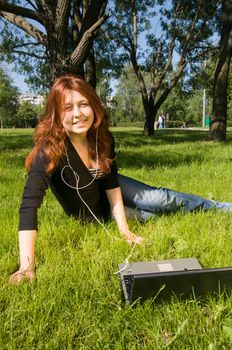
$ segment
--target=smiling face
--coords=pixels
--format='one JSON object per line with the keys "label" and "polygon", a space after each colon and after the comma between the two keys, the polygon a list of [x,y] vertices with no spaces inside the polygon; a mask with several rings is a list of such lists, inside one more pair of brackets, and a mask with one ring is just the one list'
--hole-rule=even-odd
{"label": "smiling face", "polygon": [[77,91],[68,90],[66,93],[62,115],[62,123],[66,131],[71,138],[79,136],[86,136],[87,132],[93,124],[94,120],[94,112],[92,108],[89,103],[88,99]]}

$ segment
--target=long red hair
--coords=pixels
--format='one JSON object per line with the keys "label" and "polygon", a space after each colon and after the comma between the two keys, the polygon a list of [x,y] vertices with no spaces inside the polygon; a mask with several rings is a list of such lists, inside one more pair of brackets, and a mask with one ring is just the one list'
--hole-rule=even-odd
{"label": "long red hair", "polygon": [[97,146],[100,168],[106,173],[108,172],[114,155],[111,154],[112,144],[112,137],[109,131],[109,118],[106,112],[102,106],[99,98],[92,86],[88,84],[85,80],[74,75],[67,74],[60,77],[55,81],[48,96],[44,113],[40,119],[35,129],[34,136],[35,145],[27,157],[25,163],[27,170],[29,170],[32,163],[41,153],[45,154],[47,159],[47,165],[46,170],[49,174],[55,168],[59,160],[65,153],[65,141],[68,136],[62,124],[62,114],[66,93],[69,90],[78,92],[87,98],[94,112],[94,121],[92,127],[88,130],[87,135],[89,146],[91,159],[96,160],[96,133],[98,128]]}

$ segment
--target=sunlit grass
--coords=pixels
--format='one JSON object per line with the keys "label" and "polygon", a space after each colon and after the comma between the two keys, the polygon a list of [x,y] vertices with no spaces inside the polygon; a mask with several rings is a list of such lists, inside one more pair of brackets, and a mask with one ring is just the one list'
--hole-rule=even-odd
{"label": "sunlit grass", "polygon": [[[18,221],[18,209],[25,180],[24,159],[32,144],[32,130],[0,130],[0,220],[1,224],[0,267],[1,282],[0,301],[0,349],[126,349],[210,349],[230,349],[232,345],[232,297],[225,298],[181,301],[174,299],[171,303],[155,304],[150,300],[133,306],[125,305],[122,298],[118,276],[114,274],[119,266],[131,252],[131,247],[114,237],[119,237],[115,223],[107,223],[110,236],[97,224],[84,225],[77,221],[66,217],[59,205],[49,191],[39,212],[39,231],[36,244],[36,262],[37,280],[32,284],[26,283],[18,287],[8,285],[8,275],[18,267],[17,225]],[[151,184],[181,191],[194,193],[210,198],[232,202],[231,162],[232,143],[230,133],[226,144],[207,143],[207,132],[183,130],[179,131],[163,130],[156,133],[154,137],[144,138],[140,129],[113,129],[117,147],[120,172]],[[205,213],[185,214],[179,213],[155,218],[144,224],[133,221],[129,222],[131,229],[146,238],[145,245],[136,247],[130,261],[145,261],[178,258],[196,257],[204,267],[232,266],[232,214],[215,211]]]}

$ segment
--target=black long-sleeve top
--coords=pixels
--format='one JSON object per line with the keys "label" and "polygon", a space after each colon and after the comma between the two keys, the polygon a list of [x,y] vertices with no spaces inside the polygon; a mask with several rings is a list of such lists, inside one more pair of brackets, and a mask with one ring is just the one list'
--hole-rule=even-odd
{"label": "black long-sleeve top", "polygon": [[[72,168],[75,171],[76,177],[68,164],[67,156],[63,156],[54,170],[51,174],[47,174],[45,170],[46,164],[46,159],[45,155],[38,156],[31,166],[23,193],[21,206],[19,212],[19,230],[38,230],[37,215],[38,209],[41,205],[47,189],[49,186],[53,193],[67,214],[71,216],[82,218],[88,221],[93,220],[93,216],[87,207],[88,206],[97,218],[106,220],[109,216],[110,209],[105,190],[107,190],[119,187],[117,176],[117,168],[114,161],[111,165],[111,170],[109,174],[100,178],[93,179],[93,175],[85,165],[76,151],[70,140],[67,139],[66,148],[69,161]],[[86,187],[82,189],[85,185]]]}

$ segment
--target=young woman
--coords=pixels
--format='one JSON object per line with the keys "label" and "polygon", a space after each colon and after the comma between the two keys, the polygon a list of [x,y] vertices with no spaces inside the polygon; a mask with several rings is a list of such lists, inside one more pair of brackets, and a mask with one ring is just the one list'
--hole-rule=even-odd
{"label": "young woman", "polygon": [[28,178],[25,186],[20,210],[19,231],[20,269],[11,276],[11,282],[19,283],[24,279],[32,279],[34,275],[35,263],[35,256],[34,252],[37,229],[37,210],[41,205],[47,188],[50,187],[55,196],[68,215],[88,221],[96,221],[101,224],[102,220],[106,220],[113,216],[123,239],[130,243],[140,243],[144,240],[129,230],[127,223],[126,216],[134,216],[143,221],[160,212],[172,212],[181,209],[185,211],[193,211],[198,209],[207,210],[214,208],[228,210],[232,208],[231,203],[218,203],[195,196],[160,188],[152,187],[127,177],[118,174],[115,160],[114,141],[109,129],[109,118],[104,110],[94,89],[82,79],[72,75],[65,75],[57,79],[51,88],[44,113],[37,126],[34,135],[35,145],[26,160],[26,167],[28,171]]}

